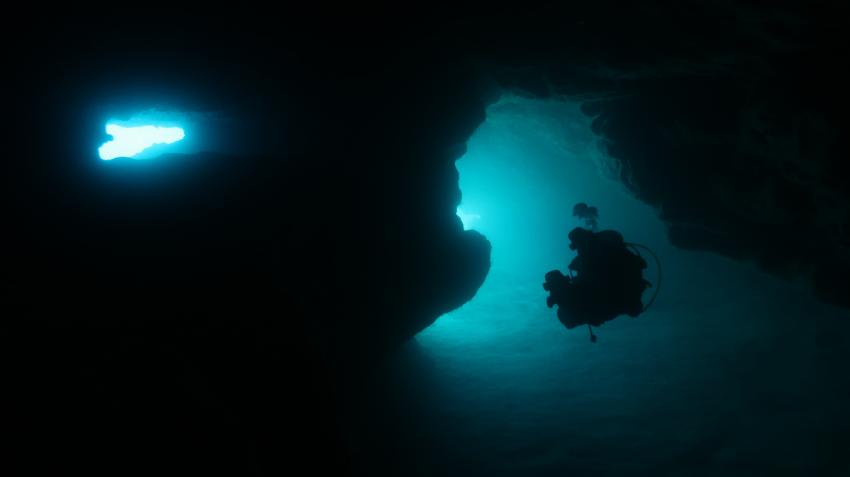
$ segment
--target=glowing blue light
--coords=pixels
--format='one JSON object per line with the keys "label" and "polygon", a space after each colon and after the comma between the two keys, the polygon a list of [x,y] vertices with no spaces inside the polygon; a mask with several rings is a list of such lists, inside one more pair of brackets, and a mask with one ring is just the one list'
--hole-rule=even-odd
{"label": "glowing blue light", "polygon": [[136,127],[126,127],[115,124],[106,124],[106,133],[114,138],[103,144],[98,150],[100,158],[104,160],[110,160],[120,157],[133,157],[145,150],[157,144],[171,144],[181,140],[186,136],[183,129],[179,127],[165,127],[149,125]]}
{"label": "glowing blue light", "polygon": [[473,224],[481,218],[479,214],[465,213],[459,206],[456,211],[457,216],[461,219],[464,227],[464,230],[468,230],[472,228]]}

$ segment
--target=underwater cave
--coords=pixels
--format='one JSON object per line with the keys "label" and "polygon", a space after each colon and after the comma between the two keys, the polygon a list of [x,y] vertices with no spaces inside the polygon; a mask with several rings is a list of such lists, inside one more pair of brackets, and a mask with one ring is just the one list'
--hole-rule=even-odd
{"label": "underwater cave", "polygon": [[[9,453],[31,475],[285,475],[295,471],[342,476],[850,476],[846,451],[850,436],[850,274],[850,194],[846,185],[846,68],[846,6],[806,2],[684,1],[619,2],[602,0],[473,6],[297,8],[278,4],[274,12],[245,7],[143,13],[136,7],[70,15],[19,12],[4,33],[12,137],[4,164],[0,347],[3,353],[4,407],[14,416],[1,431]],[[598,225],[648,249],[644,305],[657,298],[639,317],[621,316],[592,328],[562,324],[542,285],[548,271],[565,271],[575,256],[567,233],[584,223],[572,214],[577,202],[598,208]]]}

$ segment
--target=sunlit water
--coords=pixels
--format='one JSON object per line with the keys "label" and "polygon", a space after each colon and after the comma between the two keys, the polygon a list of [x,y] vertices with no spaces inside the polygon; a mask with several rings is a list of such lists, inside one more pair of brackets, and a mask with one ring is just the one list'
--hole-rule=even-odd
{"label": "sunlit water", "polygon": [[100,158],[104,160],[110,160],[122,157],[131,158],[156,145],[168,145],[182,140],[186,136],[182,127],[168,127],[151,125],[126,127],[115,124],[106,124],[105,132],[113,138],[102,145],[98,150]]}

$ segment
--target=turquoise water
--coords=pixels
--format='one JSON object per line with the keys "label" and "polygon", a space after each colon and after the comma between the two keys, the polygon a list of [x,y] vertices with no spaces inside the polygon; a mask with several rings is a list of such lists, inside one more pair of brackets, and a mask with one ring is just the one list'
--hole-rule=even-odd
{"label": "turquoise water", "polygon": [[[398,353],[375,378],[381,391],[372,404],[388,425],[391,443],[358,442],[362,454],[384,455],[362,464],[371,471],[394,464],[410,475],[809,475],[844,461],[841,441],[847,430],[848,379],[843,371],[848,355],[848,312],[814,302],[807,286],[762,274],[752,264],[735,262],[711,254],[678,250],[669,245],[658,211],[639,202],[618,183],[607,178],[610,170],[576,104],[508,98],[490,108],[487,120],[469,141],[467,154],[458,161],[463,213],[479,215],[473,226],[493,242],[493,271],[472,301],[441,318]],[[565,234],[578,223],[569,215],[573,204],[581,200],[600,208],[600,227],[620,230],[627,239],[653,248],[663,261],[664,284],[655,306],[637,318],[622,317],[595,329],[600,342],[591,344],[585,327],[567,331],[546,306],[541,276],[551,268],[565,268],[570,258]],[[655,283],[658,270],[651,265],[647,277]]]}

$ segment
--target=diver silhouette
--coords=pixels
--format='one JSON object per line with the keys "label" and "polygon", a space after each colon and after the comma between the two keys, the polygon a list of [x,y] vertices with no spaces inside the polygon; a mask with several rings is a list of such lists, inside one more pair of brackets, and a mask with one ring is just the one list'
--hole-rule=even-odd
{"label": "diver silhouette", "polygon": [[643,248],[651,253],[659,265],[659,285],[660,281],[660,263],[654,253],[643,245],[627,243],[619,232],[610,229],[597,232],[576,226],[569,234],[570,248],[578,254],[568,266],[569,277],[558,270],[552,270],[545,275],[544,290],[548,291],[547,307],[558,306],[557,317],[568,330],[584,324],[588,326],[591,342],[597,342],[591,327],[598,326],[623,314],[636,318],[656,299],[658,289],[646,307],[642,304],[642,292],[653,285],[642,277],[647,264],[636,248]]}

